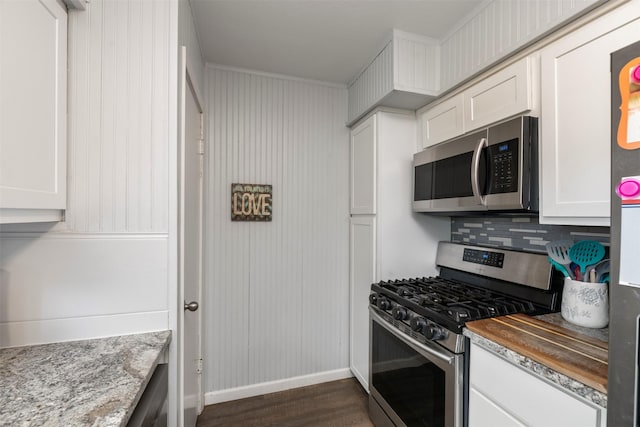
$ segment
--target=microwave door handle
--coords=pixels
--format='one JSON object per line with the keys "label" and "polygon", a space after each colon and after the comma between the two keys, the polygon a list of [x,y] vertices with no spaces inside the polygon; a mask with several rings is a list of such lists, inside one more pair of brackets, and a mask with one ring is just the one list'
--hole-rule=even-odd
{"label": "microwave door handle", "polygon": [[481,205],[486,205],[485,197],[481,194],[479,186],[479,166],[481,154],[482,149],[488,146],[487,138],[481,138],[478,143],[474,151],[472,159],[471,170],[471,179],[472,189],[473,195],[479,199]]}

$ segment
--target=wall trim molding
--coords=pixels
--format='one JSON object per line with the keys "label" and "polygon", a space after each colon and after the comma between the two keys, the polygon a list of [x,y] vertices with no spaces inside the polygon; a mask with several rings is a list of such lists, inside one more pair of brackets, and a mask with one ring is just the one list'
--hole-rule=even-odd
{"label": "wall trim molding", "polygon": [[348,88],[347,84],[342,84],[298,77],[282,74],[265,72],[243,68],[211,63],[207,63],[205,67],[208,69],[217,69],[219,70],[236,72],[253,75],[283,80],[299,82],[328,87],[340,89],[346,89]]}
{"label": "wall trim molding", "polygon": [[330,371],[327,371],[278,380],[233,388],[224,390],[209,392],[205,393],[205,405],[209,405],[223,402],[277,392],[295,388],[318,384],[326,382],[354,377],[349,368],[343,368]]}
{"label": "wall trim molding", "polygon": [[159,331],[168,330],[168,310],[161,311],[115,314],[108,315],[25,321],[7,322],[0,323],[0,348],[44,344],[49,343],[81,340]]}

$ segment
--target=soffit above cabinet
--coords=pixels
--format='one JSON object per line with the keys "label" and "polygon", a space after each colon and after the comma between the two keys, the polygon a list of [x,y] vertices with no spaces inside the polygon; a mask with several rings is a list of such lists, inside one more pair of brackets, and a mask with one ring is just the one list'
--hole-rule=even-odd
{"label": "soffit above cabinet", "polygon": [[[391,85],[388,75],[401,73],[395,67],[403,67],[387,52],[395,47],[396,43],[392,42],[386,45],[371,62],[349,85],[349,125],[354,123],[371,109],[377,106],[416,109],[431,102],[444,93],[465,83],[548,34],[607,1],[603,0],[581,0],[573,2],[507,2],[496,0],[489,0],[464,21],[452,29],[448,35],[439,40],[434,40],[430,54],[428,71],[422,71],[424,78],[431,80],[428,92],[416,90],[409,85],[395,88],[396,80]],[[415,64],[420,64],[424,57],[421,48],[413,51]],[[626,0],[621,0],[616,3],[622,3]]]}
{"label": "soffit above cabinet", "polygon": [[433,99],[439,87],[439,45],[437,40],[417,35],[394,30],[389,41],[383,49],[353,82],[349,87],[349,121],[351,125],[373,108],[380,105],[399,108],[415,109]]}

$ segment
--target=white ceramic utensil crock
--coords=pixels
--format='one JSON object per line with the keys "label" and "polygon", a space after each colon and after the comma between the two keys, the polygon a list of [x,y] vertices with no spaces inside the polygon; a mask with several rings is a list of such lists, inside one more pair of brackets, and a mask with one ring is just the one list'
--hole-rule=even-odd
{"label": "white ceramic utensil crock", "polygon": [[561,315],[567,321],[576,325],[591,328],[602,328],[608,325],[609,316],[608,289],[607,284],[576,281],[569,278],[565,278],[561,307]]}

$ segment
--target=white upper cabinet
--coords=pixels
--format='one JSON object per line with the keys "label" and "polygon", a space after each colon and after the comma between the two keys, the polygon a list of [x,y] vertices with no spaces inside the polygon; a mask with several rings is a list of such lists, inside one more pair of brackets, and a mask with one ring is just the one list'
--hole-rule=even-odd
{"label": "white upper cabinet", "polygon": [[19,222],[59,221],[66,204],[66,157],[67,37],[67,12],[56,0],[0,1],[0,223]]}
{"label": "white upper cabinet", "polygon": [[422,149],[497,122],[511,118],[520,114],[538,115],[539,93],[539,63],[537,55],[531,55],[523,58],[512,64],[502,69],[473,81],[463,89],[447,97],[433,106],[427,106],[417,112],[417,116],[420,123],[420,134]]}
{"label": "white upper cabinet", "polygon": [[464,98],[463,94],[458,94],[442,102],[418,115],[419,125],[419,133],[423,149],[438,143],[463,134],[464,132]]}
{"label": "white upper cabinet", "polygon": [[351,186],[350,191],[350,214],[376,214],[376,148],[377,144],[376,140],[377,136],[376,127],[376,116],[374,115],[369,118],[351,130],[350,159]]}
{"label": "white upper cabinet", "polygon": [[534,79],[538,74],[536,68],[538,59],[534,56],[529,56],[481,80],[464,91],[464,128],[466,132],[478,129],[485,126],[532,110],[535,102],[534,92],[538,87]]}
{"label": "white upper cabinet", "polygon": [[541,194],[540,223],[608,226],[610,222],[610,207],[611,183],[610,179],[611,109],[611,96],[610,53],[632,43],[640,33],[640,8],[636,2],[631,2],[582,27],[544,48],[541,52],[541,126],[540,143],[541,159],[540,164]]}

